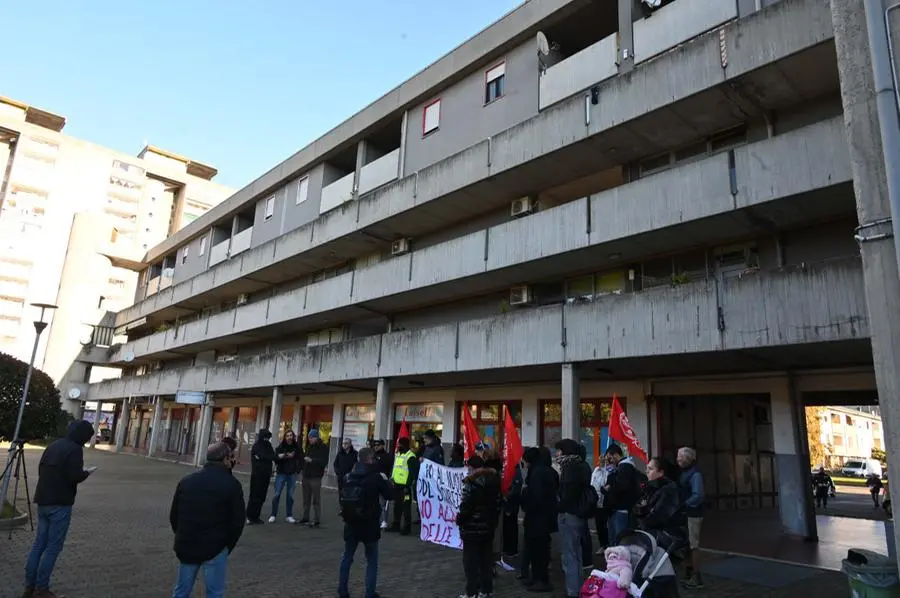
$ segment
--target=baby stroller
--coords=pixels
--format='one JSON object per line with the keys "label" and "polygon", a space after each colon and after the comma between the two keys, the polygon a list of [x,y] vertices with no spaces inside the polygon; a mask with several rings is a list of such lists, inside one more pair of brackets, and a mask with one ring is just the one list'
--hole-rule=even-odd
{"label": "baby stroller", "polygon": [[[666,532],[652,532],[636,529],[626,531],[620,535],[618,545],[627,547],[631,554],[631,563],[633,571],[633,579],[630,594],[636,598],[676,598],[680,597],[675,569],[669,554],[679,549],[681,540]],[[592,575],[603,578],[604,572],[594,571]]]}

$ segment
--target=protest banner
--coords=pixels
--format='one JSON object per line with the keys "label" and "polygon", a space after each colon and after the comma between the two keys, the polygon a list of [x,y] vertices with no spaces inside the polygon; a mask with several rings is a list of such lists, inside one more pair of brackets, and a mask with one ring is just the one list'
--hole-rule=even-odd
{"label": "protest banner", "polygon": [[421,463],[417,484],[417,499],[421,522],[420,540],[462,550],[463,545],[456,520],[461,498],[462,482],[466,475],[466,469],[443,466],[427,460]]}

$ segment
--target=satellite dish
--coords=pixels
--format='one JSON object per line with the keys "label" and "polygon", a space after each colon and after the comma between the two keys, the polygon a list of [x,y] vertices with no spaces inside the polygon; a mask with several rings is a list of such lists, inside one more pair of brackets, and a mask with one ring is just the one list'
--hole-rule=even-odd
{"label": "satellite dish", "polygon": [[539,31],[536,36],[537,49],[539,54],[545,56],[549,55],[550,51],[550,45],[548,40],[546,36],[543,32]]}
{"label": "satellite dish", "polygon": [[134,361],[135,357],[134,353],[133,352],[129,352],[125,354],[123,358],[126,363],[130,363]]}
{"label": "satellite dish", "polygon": [[78,399],[81,395],[81,391],[78,387],[73,387],[69,390],[68,395],[69,399],[73,400]]}

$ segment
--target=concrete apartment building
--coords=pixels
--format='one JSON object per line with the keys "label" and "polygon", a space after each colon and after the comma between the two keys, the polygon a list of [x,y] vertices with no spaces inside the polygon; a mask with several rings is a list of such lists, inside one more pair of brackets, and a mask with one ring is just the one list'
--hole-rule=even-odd
{"label": "concrete apartment building", "polygon": [[877,415],[846,407],[824,407],[819,416],[821,420],[820,440],[825,450],[825,467],[832,469],[839,468],[848,461],[870,459],[873,449],[885,450],[884,437],[881,418]]}
{"label": "concrete apartment building", "polygon": [[[42,337],[35,364],[58,382],[72,374],[69,370],[83,345],[92,341],[93,328],[108,312],[117,312],[132,304],[138,277],[135,267],[147,251],[230,195],[232,190],[211,181],[216,169],[152,146],[145,147],[136,158],[62,134],[66,118],[8,98],[0,97],[0,350],[28,362],[36,335],[32,323],[40,313],[29,305],[35,302],[59,305]],[[115,369],[95,368],[89,380],[97,380],[120,373]],[[85,366],[76,364],[77,375],[85,380]],[[94,342],[114,340],[94,338]]]}
{"label": "concrete apartment building", "polygon": [[257,428],[320,430],[325,437],[393,438],[404,418],[416,433],[435,428],[447,446],[460,438],[460,413],[467,402],[483,437],[500,443],[505,409],[511,411],[526,445],[551,445],[561,437],[581,438],[594,461],[605,447],[610,399],[618,394],[648,453],[672,455],[683,444],[697,447],[713,509],[777,508],[786,531],[815,537],[807,480],[809,469],[803,405],[877,404],[864,260],[854,234],[860,223],[855,187],[865,184],[850,137],[865,137],[844,111],[855,106],[844,82],[841,23],[859,23],[861,8],[818,0],[675,0],[670,2],[531,0],[512,12],[147,252],[134,304],[115,315],[115,334],[129,337],[122,345],[86,347],[79,361],[123,370],[122,377],[93,384],[71,379],[91,409],[115,410],[117,447],[192,455],[210,439],[230,434],[249,444]]}

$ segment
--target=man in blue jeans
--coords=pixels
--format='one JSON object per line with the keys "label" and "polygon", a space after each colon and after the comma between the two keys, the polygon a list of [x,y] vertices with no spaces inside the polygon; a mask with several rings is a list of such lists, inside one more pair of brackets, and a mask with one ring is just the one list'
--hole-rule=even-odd
{"label": "man in blue jeans", "polygon": [[33,501],[37,504],[38,526],[33,545],[26,566],[26,588],[22,598],[54,598],[55,594],[49,590],[50,580],[56,561],[63,548],[68,530],[78,485],[87,478],[92,470],[85,470],[83,462],[83,446],[95,434],[92,425],[86,421],[76,421],[69,425],[66,437],[55,441],[44,451],[39,464],[39,477]]}
{"label": "man in blue jeans", "polygon": [[[563,439],[556,444],[558,453],[556,458],[560,468],[558,507],[558,522],[561,564],[563,568],[567,597],[578,597],[583,581],[583,538],[587,533],[587,520],[596,504],[596,493],[591,485],[591,469],[581,454],[580,443],[572,439]],[[591,501],[585,502],[585,496],[591,496]]]}
{"label": "man in blue jeans", "polygon": [[242,535],[246,514],[243,492],[240,482],[230,472],[231,450],[224,442],[211,445],[208,449],[204,468],[183,478],[177,486],[170,510],[170,523],[175,535],[174,550],[180,563],[173,598],[190,598],[199,570],[203,571],[207,598],[222,598],[225,594],[227,560]]}
{"label": "man in blue jeans", "polygon": [[388,478],[373,462],[374,452],[370,447],[360,449],[357,456],[358,460],[350,473],[346,475],[341,485],[340,497],[341,515],[345,522],[344,535],[345,546],[340,565],[338,594],[339,598],[349,598],[348,582],[353,559],[359,544],[364,545],[367,564],[365,580],[365,598],[379,598],[376,590],[378,567],[378,544],[381,537],[381,512],[380,499],[389,500],[393,494],[393,488]]}
{"label": "man in blue jeans", "polygon": [[621,448],[618,444],[611,444],[606,453],[607,461],[616,468],[608,475],[606,484],[603,488],[604,505],[609,513],[609,542],[611,547],[617,545],[620,535],[631,527],[631,514],[641,495],[641,486],[646,480],[646,476],[637,469],[632,457],[625,457]]}

